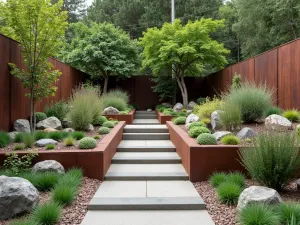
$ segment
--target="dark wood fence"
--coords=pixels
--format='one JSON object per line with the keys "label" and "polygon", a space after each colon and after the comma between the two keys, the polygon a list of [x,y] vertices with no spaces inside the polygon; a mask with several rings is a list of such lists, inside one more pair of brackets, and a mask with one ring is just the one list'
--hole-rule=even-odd
{"label": "dark wood fence", "polygon": [[[23,61],[21,56],[19,43],[0,34],[0,129],[9,131],[12,127],[13,123],[16,119],[24,118],[27,119],[30,114],[29,98],[25,97],[26,90],[22,86],[21,82],[10,74],[10,70],[8,66],[8,62],[15,63],[17,66],[24,67]],[[55,59],[48,59],[54,65],[54,69],[60,70],[62,74],[58,82],[55,83],[58,89],[54,97],[45,98],[42,102],[38,103],[36,107],[36,111],[42,111],[46,105],[53,101],[55,102],[69,97],[72,89],[85,79],[85,74]]]}

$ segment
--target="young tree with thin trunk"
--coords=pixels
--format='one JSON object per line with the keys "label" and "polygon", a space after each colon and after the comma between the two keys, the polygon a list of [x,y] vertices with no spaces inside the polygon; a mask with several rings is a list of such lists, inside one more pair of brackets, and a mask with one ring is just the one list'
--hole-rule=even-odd
{"label": "young tree with thin trunk", "polygon": [[225,55],[230,53],[230,51],[224,48],[224,46],[211,38],[210,33],[215,32],[218,27],[222,27],[224,22],[221,20],[203,19],[193,22],[189,21],[184,27],[178,18],[173,24],[169,23],[165,23],[161,29],[155,28],[148,29],[140,40],[140,45],[144,47],[144,50],[142,54],[143,60],[142,62],[143,68],[149,67],[152,71],[154,75],[159,76],[167,69],[171,70],[172,69],[183,98],[183,104],[186,108],[188,105],[188,93],[184,78],[186,76],[193,76],[198,77],[202,76],[205,71],[205,68],[209,67],[217,69],[221,69],[227,63]]}
{"label": "young tree with thin trunk", "polygon": [[59,0],[57,4],[51,4],[51,0],[8,0],[8,1],[0,3],[0,17],[4,24],[0,28],[0,32],[20,42],[22,48],[21,52],[24,60],[25,69],[19,68],[17,65],[10,63],[11,71],[12,75],[13,75],[20,79],[24,87],[30,91],[26,94],[30,99],[30,122],[31,132],[35,131],[35,126],[36,122],[34,114],[35,114],[35,106],[37,102],[50,95],[55,95],[56,89],[55,83],[61,73],[58,71],[52,69],[52,64],[48,62],[48,58],[57,54],[64,42],[65,30],[67,26],[67,13],[61,10],[62,9],[63,1]]}

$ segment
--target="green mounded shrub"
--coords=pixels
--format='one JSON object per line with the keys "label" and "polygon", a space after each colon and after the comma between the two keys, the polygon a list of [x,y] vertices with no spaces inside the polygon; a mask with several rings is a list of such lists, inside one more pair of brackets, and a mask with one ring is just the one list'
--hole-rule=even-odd
{"label": "green mounded shrub", "polygon": [[236,136],[232,135],[227,135],[225,136],[221,139],[221,143],[225,145],[238,145],[240,143],[240,139]]}
{"label": "green mounded shrub", "polygon": [[66,116],[69,111],[69,108],[67,102],[65,100],[61,100],[61,101],[55,103],[53,102],[48,106],[45,107],[44,112],[47,116],[47,117],[51,117],[53,116],[57,118],[61,121],[63,121],[64,120]]}
{"label": "green mounded shrub", "polygon": [[52,192],[52,199],[56,202],[61,205],[68,205],[72,203],[72,202],[75,198],[77,194],[77,190],[76,187],[72,186],[74,187],[61,183],[63,184],[60,184],[56,185]]}
{"label": "green mounded shrub", "polygon": [[177,116],[182,117],[186,117],[186,113],[184,112],[179,112],[178,111]]}
{"label": "green mounded shrub", "polygon": [[219,187],[221,183],[223,183],[227,181],[228,175],[226,173],[220,172],[216,172],[218,173],[214,173],[209,179],[209,183],[215,188]]}
{"label": "green mounded shrub", "polygon": [[236,204],[240,195],[242,191],[241,187],[239,185],[229,182],[223,182],[218,186],[217,191],[218,197],[221,202],[221,203],[225,204],[230,205]]}
{"label": "green mounded shrub", "polygon": [[232,89],[222,97],[226,100],[225,101],[241,109],[242,119],[245,123],[253,122],[263,116],[266,109],[270,108],[272,104],[272,100],[273,90],[268,89],[266,85],[257,85],[254,83],[246,82],[242,84],[241,83],[241,87],[236,89]]}
{"label": "green mounded shrub", "polygon": [[61,135],[62,139],[64,139],[70,136],[70,132],[65,131],[61,131]]}
{"label": "green mounded shrub", "polygon": [[175,119],[174,122],[175,125],[184,125],[186,121],[186,117],[179,117]]}
{"label": "green mounded shrub", "polygon": [[199,97],[196,101],[196,103],[200,105],[206,102],[207,96],[206,98],[204,97]]}
{"label": "green mounded shrub", "polygon": [[47,134],[47,138],[48,138],[58,141],[62,140],[63,138],[62,132],[58,131],[53,131],[55,132],[50,132]]}
{"label": "green mounded shrub", "polygon": [[31,217],[32,218],[30,219],[39,224],[48,225],[52,225],[56,224],[59,220],[61,215],[62,206],[61,206],[57,203],[53,202],[49,202],[47,203],[43,203],[45,204],[36,207],[32,213]]}
{"label": "green mounded shrub", "polygon": [[201,122],[205,124],[206,124],[206,126],[211,123],[211,120],[208,118],[203,118],[199,121]]}
{"label": "green mounded shrub", "polygon": [[14,140],[12,141],[15,143],[19,143],[23,142],[23,133],[17,133],[15,136]]}
{"label": "green mounded shrub", "polygon": [[300,223],[300,204],[298,203],[283,203],[279,205],[275,208],[275,210],[280,218],[280,222],[283,224],[293,225],[296,224],[296,225]]}
{"label": "green mounded shrub", "polygon": [[120,113],[118,114],[123,115],[127,115],[128,113],[128,111],[120,111]]}
{"label": "green mounded shrub", "polygon": [[92,149],[96,147],[97,146],[97,142],[94,138],[86,137],[82,139],[79,142],[79,148],[82,149]]}
{"label": "green mounded shrub", "polygon": [[93,137],[95,140],[98,140],[102,137],[100,135],[96,135]]}
{"label": "green mounded shrub", "polygon": [[215,137],[211,134],[207,133],[202,133],[204,134],[199,135],[196,140],[198,144],[203,145],[217,145],[217,141]]}
{"label": "green mounded shrub", "polygon": [[211,100],[208,96],[205,101],[205,103],[203,103],[200,105],[195,105],[193,111],[193,113],[200,117],[201,118],[205,118],[209,119],[211,118],[211,114],[215,111],[221,109],[222,105],[223,105],[223,101],[215,97],[212,99]]}
{"label": "green mounded shrub", "polygon": [[162,114],[163,113],[165,115],[172,115],[172,113],[175,113],[176,116],[176,112],[174,112],[172,108],[163,108]]}
{"label": "green mounded shrub", "polygon": [[16,144],[14,147],[15,152],[16,151],[25,149],[25,145],[23,144]]}
{"label": "green mounded shrub", "polygon": [[224,129],[233,131],[239,129],[242,122],[242,118],[241,109],[236,105],[226,102],[225,102],[222,107],[222,111],[220,114],[220,120]]}
{"label": "green mounded shrub", "polygon": [[37,112],[35,113],[36,123],[37,123],[43,120],[47,119],[47,115],[45,113],[41,112]]}
{"label": "green mounded shrub", "polygon": [[85,136],[84,132],[76,131],[75,131],[71,133],[71,137],[72,137],[76,140],[80,140],[85,137]]}
{"label": "green mounded shrub", "polygon": [[255,139],[253,139],[252,143],[248,146],[242,148],[240,152],[241,161],[243,165],[247,170],[253,179],[263,185],[277,190],[281,190],[288,182],[290,178],[294,175],[299,165],[299,146],[297,140],[294,136],[289,133],[283,133],[271,132],[261,134]]}
{"label": "green mounded shrub", "polygon": [[20,220],[15,220],[8,224],[11,225],[39,225],[39,224],[29,219],[18,219]]}
{"label": "green mounded shrub", "polygon": [[51,150],[55,149],[55,145],[53,144],[47,144],[45,147],[46,150]]}
{"label": "green mounded shrub", "polygon": [[245,187],[246,183],[246,179],[245,177],[242,173],[236,172],[232,172],[234,173],[229,173],[227,176],[227,181],[231,183],[233,183],[241,187],[241,188]]}
{"label": "green mounded shrub", "polygon": [[116,119],[111,118],[110,117],[109,122],[111,122],[115,125],[114,126],[118,124],[120,122]]}
{"label": "green mounded shrub", "polygon": [[192,122],[189,126],[188,128],[189,130],[195,127],[206,127],[206,124],[202,122]]}
{"label": "green mounded shrub", "polygon": [[33,134],[29,133],[23,133],[22,138],[24,144],[26,148],[32,148],[35,142],[35,138]]}
{"label": "green mounded shrub", "polygon": [[102,126],[102,127],[113,128],[114,128],[115,125],[114,122],[110,121],[107,121],[103,123]]}
{"label": "green mounded shrub", "polygon": [[101,127],[105,121],[106,123],[107,119],[105,116],[101,116],[98,118],[100,120],[98,122]]}
{"label": "green mounded shrub", "polygon": [[271,107],[265,110],[267,111],[264,112],[264,116],[267,117],[271,115],[277,114],[275,115],[281,115],[281,111],[282,111],[281,109],[275,106],[273,106]]}
{"label": "green mounded shrub", "polygon": [[53,172],[44,172],[42,173],[38,173],[34,174],[36,175],[34,186],[40,191],[48,191],[52,189],[58,182],[59,179],[61,175],[59,173]]}
{"label": "green mounded shrub", "polygon": [[74,146],[76,141],[73,137],[68,137],[64,139],[63,142],[65,146]]}
{"label": "green mounded shrub", "polygon": [[110,129],[106,127],[100,127],[98,131],[100,135],[101,134],[106,134],[110,133]]}
{"label": "green mounded shrub", "polygon": [[11,141],[10,137],[9,136],[6,132],[0,131],[0,148],[3,148],[9,145]]}
{"label": "green mounded shrub", "polygon": [[188,133],[190,137],[194,138],[198,137],[200,134],[207,133],[211,133],[209,129],[205,127],[194,127],[188,130],[190,131]]}
{"label": "green mounded shrub", "polygon": [[287,110],[282,113],[282,116],[286,118],[292,122],[296,122],[300,120],[300,116],[298,111],[294,109],[290,109],[292,110]]}
{"label": "green mounded shrub", "polygon": [[244,225],[280,225],[280,217],[275,213],[274,212],[272,207],[268,205],[264,204],[259,204],[255,203],[257,204],[252,204],[246,207],[240,212],[238,214],[238,220],[239,224]]}
{"label": "green mounded shrub", "polygon": [[35,131],[34,134],[35,141],[36,141],[46,138],[48,133],[47,133],[43,131]]}

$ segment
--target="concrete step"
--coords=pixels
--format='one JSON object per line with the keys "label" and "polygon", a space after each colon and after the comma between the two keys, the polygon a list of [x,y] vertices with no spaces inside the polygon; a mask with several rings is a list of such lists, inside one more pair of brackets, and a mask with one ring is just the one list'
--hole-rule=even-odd
{"label": "concrete step", "polygon": [[132,124],[135,125],[158,125],[160,124],[158,120],[156,119],[134,119]]}
{"label": "concrete step", "polygon": [[175,152],[176,150],[175,146],[173,144],[170,140],[122,140],[117,149],[118,152]]}
{"label": "concrete step", "polygon": [[126,133],[168,133],[168,129],[166,125],[126,125],[124,128],[123,132]]}
{"label": "concrete step", "polygon": [[120,164],[172,164],[181,163],[181,159],[176,152],[149,152],[145,153],[123,152],[117,152],[113,158],[111,163]]}
{"label": "concrete step", "polygon": [[135,115],[135,119],[157,119],[157,116],[155,114],[151,115],[153,114],[149,115],[151,114],[137,114],[139,115]]}
{"label": "concrete step", "polygon": [[136,111],[136,114],[140,115],[141,114],[149,114],[154,115],[152,114],[156,115],[156,113],[157,112],[153,111],[148,112],[150,111]]}
{"label": "concrete step", "polygon": [[123,136],[123,140],[170,140],[170,136],[169,133],[124,133]]}

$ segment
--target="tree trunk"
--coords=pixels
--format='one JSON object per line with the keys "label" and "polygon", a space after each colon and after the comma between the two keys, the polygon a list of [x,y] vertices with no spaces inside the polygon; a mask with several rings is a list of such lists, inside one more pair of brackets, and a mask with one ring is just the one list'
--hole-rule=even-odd
{"label": "tree trunk", "polygon": [[184,79],[183,74],[183,72],[181,72],[179,76],[180,77],[176,77],[177,82],[179,87],[180,88],[183,100],[183,104],[186,109],[188,106],[188,95],[187,90]]}
{"label": "tree trunk", "polygon": [[103,90],[103,94],[106,94],[107,93],[107,89],[108,85],[109,76],[105,76],[104,79],[104,85]]}
{"label": "tree trunk", "polygon": [[33,100],[33,104],[32,102],[33,106],[33,114],[32,112],[33,118],[33,127],[32,132],[35,132],[36,128],[36,124],[35,109],[35,104],[36,102],[34,98]]}
{"label": "tree trunk", "polygon": [[31,89],[30,94],[31,92],[30,97],[30,131],[33,132],[33,113],[34,109],[33,104],[33,92]]}

